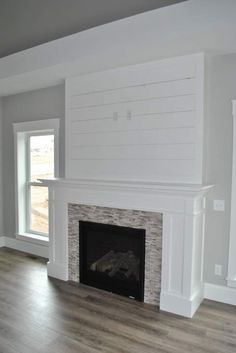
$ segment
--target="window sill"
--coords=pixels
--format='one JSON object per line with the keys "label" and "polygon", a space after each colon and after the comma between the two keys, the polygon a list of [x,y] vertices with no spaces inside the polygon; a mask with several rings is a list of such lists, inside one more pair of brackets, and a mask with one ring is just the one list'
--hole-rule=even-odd
{"label": "window sill", "polygon": [[24,233],[20,234],[16,234],[16,239],[25,241],[37,244],[42,245],[47,247],[49,243],[49,238],[47,237],[34,234],[28,233]]}

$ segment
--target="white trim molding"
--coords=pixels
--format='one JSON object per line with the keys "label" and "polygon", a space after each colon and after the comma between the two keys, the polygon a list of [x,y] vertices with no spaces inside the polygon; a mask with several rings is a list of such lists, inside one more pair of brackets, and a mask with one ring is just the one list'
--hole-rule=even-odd
{"label": "white trim molding", "polygon": [[191,318],[194,314],[200,305],[204,297],[203,285],[202,284],[190,298],[186,298],[180,295],[170,294],[162,292],[161,293],[161,307],[160,305],[161,310],[170,312],[186,317]]}
{"label": "white trim molding", "polygon": [[232,179],[231,202],[231,211],[230,232],[229,255],[228,264],[227,286],[232,287],[236,288],[236,258],[235,254],[236,244],[236,216],[235,218],[236,212],[236,101],[235,99],[232,103],[233,123],[233,148],[232,171]]}
{"label": "white trim molding", "polygon": [[47,236],[41,236],[36,234],[26,233],[24,234],[15,234],[16,239],[18,240],[22,240],[26,242],[30,241],[32,243],[45,246],[48,246],[49,240]]}
{"label": "white trim molding", "polygon": [[137,183],[125,182],[85,180],[58,180],[43,180],[43,184],[49,187],[49,254],[48,275],[66,281],[68,280],[68,203],[125,209],[130,209],[162,213],[163,217],[161,293],[160,309],[191,318],[203,299],[203,280],[202,276],[203,260],[204,229],[205,211],[205,196],[210,186],[182,184]]}
{"label": "white trim molding", "polygon": [[[58,176],[59,172],[59,138],[60,118],[52,118],[50,119],[46,119],[34,121],[17,123],[13,123],[14,139],[14,149],[15,157],[14,155],[15,165],[15,195],[16,231],[17,237],[21,236],[26,238],[22,240],[30,240],[30,238],[35,241],[35,234],[30,235],[30,231],[28,225],[27,205],[26,188],[27,180],[28,156],[27,149],[28,151],[28,146],[27,142],[29,134],[36,133],[42,133],[42,134],[50,132],[54,133],[54,152],[55,176]],[[39,181],[36,185],[42,185]],[[25,236],[27,232],[27,239]]]}
{"label": "white trim molding", "polygon": [[228,286],[222,286],[209,283],[205,283],[204,290],[204,295],[205,299],[207,299],[223,303],[232,305],[236,305],[236,289],[227,287]]}
{"label": "white trim molding", "polygon": [[20,240],[13,238],[12,238],[4,236],[0,237],[0,248],[2,247],[6,247],[34,255],[42,257],[47,258],[49,257],[48,252],[48,247],[45,243],[45,245],[41,245],[33,243],[34,242]]}

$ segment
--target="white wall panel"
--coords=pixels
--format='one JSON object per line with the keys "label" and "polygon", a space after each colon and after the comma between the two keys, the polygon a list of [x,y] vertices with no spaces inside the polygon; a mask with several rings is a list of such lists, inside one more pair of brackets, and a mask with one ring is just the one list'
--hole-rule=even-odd
{"label": "white wall panel", "polygon": [[[71,96],[102,91],[107,91],[114,89],[125,88],[140,85],[161,82],[165,82],[178,80],[195,78],[196,70],[194,56],[190,55],[188,61],[188,57],[178,57],[173,59],[169,59],[124,67],[111,70],[94,73],[90,75],[83,75],[69,79],[72,90],[71,92]],[[106,78],[103,76],[106,75]]]}
{"label": "white wall panel", "polygon": [[201,152],[202,148],[203,90],[203,55],[198,54],[190,56],[154,62],[85,75],[68,79],[66,83],[66,131],[67,163],[66,174],[67,178],[89,178],[154,181],[193,182],[201,182],[202,168],[202,159]]}
{"label": "white wall panel", "polygon": [[85,146],[73,149],[71,153],[71,158],[75,160],[94,160],[94,156],[96,155],[96,159],[100,159],[107,160],[105,159],[118,160],[190,160],[194,159],[194,152],[195,154],[194,144],[189,144],[187,149],[187,146],[182,144],[177,145],[175,144],[171,144],[169,145],[161,145],[154,149],[152,145],[139,145],[129,146],[129,148],[126,146],[109,146]]}
{"label": "white wall panel", "polygon": [[188,127],[195,127],[195,112],[180,112],[176,113],[156,114],[144,115],[132,116],[131,120],[126,117],[120,117],[115,121],[111,118],[103,119],[85,120],[71,121],[71,130],[75,133],[84,133],[109,132],[113,130],[119,131],[123,130],[127,131],[148,129]]}
{"label": "white wall panel", "polygon": [[166,97],[182,96],[186,95],[195,94],[195,80],[193,79],[185,78],[180,80],[173,80],[165,82],[148,83],[135,86],[100,91],[92,93],[87,93],[76,95],[71,96],[70,103],[71,108],[77,108],[95,106],[103,105],[112,104],[119,102],[129,102],[141,100],[154,99]]}
{"label": "white wall panel", "polygon": [[101,160],[95,159],[93,160],[76,160],[71,163],[70,176],[73,179],[79,177],[79,178],[102,179],[115,179],[137,181],[143,180],[148,181],[157,180],[163,182],[173,182],[173,175],[180,180],[190,178],[194,169],[194,161],[188,160],[176,160],[172,161],[166,160],[155,161],[151,160],[124,160],[120,161],[116,160]]}
{"label": "white wall panel", "polygon": [[114,113],[117,114],[116,118],[123,117],[127,117],[127,113],[131,111],[131,116],[138,116],[148,114],[155,114],[180,112],[191,111],[195,110],[195,95],[190,95],[156,98],[133,101],[128,101],[119,103],[115,103],[107,105],[101,105],[103,104],[88,107],[74,108],[70,108],[70,113],[72,121],[85,120],[95,119],[114,118]]}

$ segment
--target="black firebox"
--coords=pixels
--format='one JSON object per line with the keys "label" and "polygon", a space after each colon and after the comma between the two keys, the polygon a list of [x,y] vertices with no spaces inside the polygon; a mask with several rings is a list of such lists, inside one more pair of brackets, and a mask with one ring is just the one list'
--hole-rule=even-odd
{"label": "black firebox", "polygon": [[79,221],[80,269],[80,282],[97,288],[102,289],[142,301],[144,300],[144,277],[145,255],[145,230],[99,223]]}

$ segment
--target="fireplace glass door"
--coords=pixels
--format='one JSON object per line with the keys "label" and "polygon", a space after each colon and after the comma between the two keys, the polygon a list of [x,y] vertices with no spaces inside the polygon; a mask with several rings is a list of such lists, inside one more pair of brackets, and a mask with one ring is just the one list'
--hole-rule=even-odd
{"label": "fireplace glass door", "polygon": [[98,223],[80,221],[79,224],[80,263],[80,282],[91,286],[109,291],[142,301],[144,298],[144,275],[145,253],[145,230]]}

